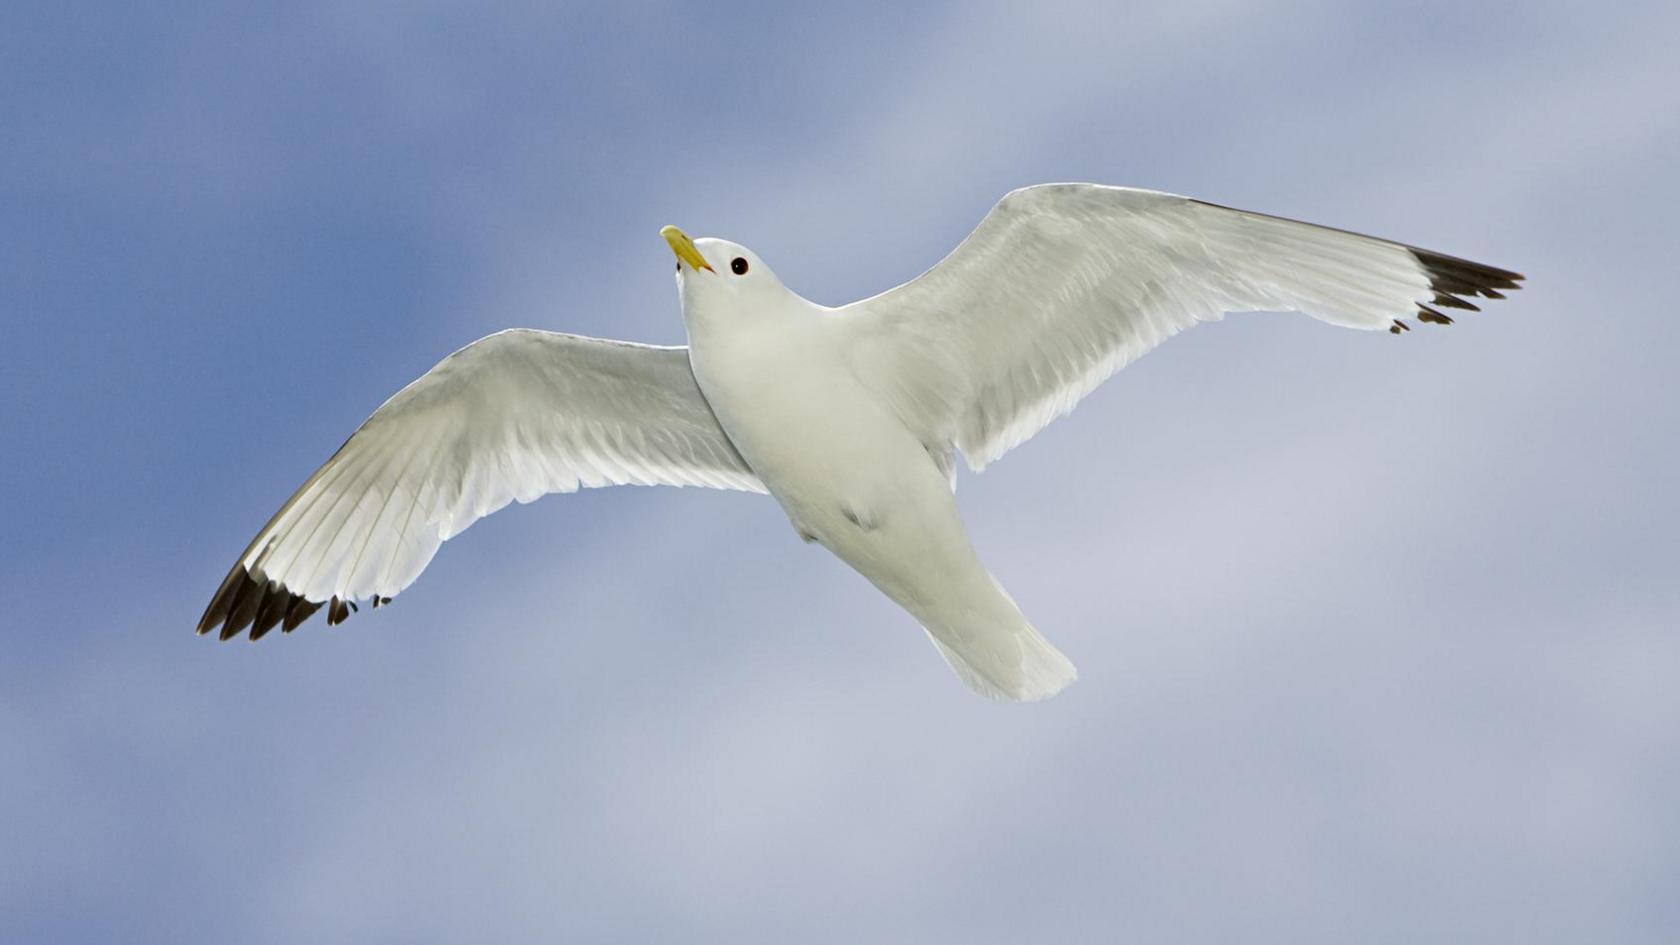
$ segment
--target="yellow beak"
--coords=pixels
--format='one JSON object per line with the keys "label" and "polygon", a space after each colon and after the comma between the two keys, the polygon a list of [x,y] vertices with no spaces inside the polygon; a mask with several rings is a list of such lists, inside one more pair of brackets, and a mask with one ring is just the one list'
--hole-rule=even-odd
{"label": "yellow beak", "polygon": [[711,272],[716,272],[699,252],[691,238],[676,226],[666,225],[660,232],[680,261],[688,263],[695,270],[702,269]]}

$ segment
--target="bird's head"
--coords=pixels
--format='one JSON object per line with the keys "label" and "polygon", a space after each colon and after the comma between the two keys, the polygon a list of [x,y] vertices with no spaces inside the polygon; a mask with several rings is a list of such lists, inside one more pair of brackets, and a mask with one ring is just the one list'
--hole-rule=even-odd
{"label": "bird's head", "polygon": [[779,308],[779,303],[796,298],[754,252],[738,244],[715,238],[692,239],[676,226],[666,226],[660,231],[677,258],[676,278],[686,319],[705,318],[757,310],[769,311]]}

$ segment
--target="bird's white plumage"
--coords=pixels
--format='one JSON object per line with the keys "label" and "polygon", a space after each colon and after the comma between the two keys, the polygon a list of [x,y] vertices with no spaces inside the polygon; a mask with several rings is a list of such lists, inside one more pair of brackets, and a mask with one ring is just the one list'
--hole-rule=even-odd
{"label": "bird's white plumage", "polygon": [[656,347],[529,330],[510,330],[486,337],[451,355],[385,403],[303,487],[254,541],[240,562],[248,571],[312,600],[393,597],[417,577],[443,541],[514,500],[527,502],[548,493],[619,484],[686,485],[764,491],[723,433],[694,383],[684,348]]}
{"label": "bird's white plumage", "polygon": [[1068,411],[1105,379],[1179,331],[1234,311],[1301,311],[1334,325],[1386,330],[1433,297],[1429,275],[1406,246],[1359,235],[1221,207],[1166,193],[1082,184],[1053,184],[1020,189],[1002,199],[961,246],[930,270],[907,284],[837,310],[854,325],[857,369],[897,401],[904,417],[929,442],[948,442],[961,449],[969,466],[978,471]]}
{"label": "bird's white plumage", "polygon": [[1026,701],[1054,694],[1075,678],[1074,666],[1032,626],[971,548],[952,496],[955,451],[977,471],[1070,410],[1104,379],[1184,328],[1237,311],[1300,311],[1333,325],[1402,332],[1404,317],[1450,325],[1435,305],[1473,310],[1464,297],[1500,298],[1521,275],[1383,240],[1150,191],[1082,184],[1027,187],[1005,196],[958,249],[920,277],[885,293],[836,309],[813,304],[787,289],[751,250],[720,240],[693,240],[672,226],[662,231],[676,255],[689,348],[662,348],[522,329],[495,334],[458,351],[384,404],[260,532],[215,595],[198,628],[259,637],[278,625],[289,631],[331,597],[330,623],[347,617],[353,599],[394,597],[418,575],[444,540],[513,500],[616,483],[699,485],[772,493],[802,536],[829,549],[918,619],[965,685],[988,697]]}

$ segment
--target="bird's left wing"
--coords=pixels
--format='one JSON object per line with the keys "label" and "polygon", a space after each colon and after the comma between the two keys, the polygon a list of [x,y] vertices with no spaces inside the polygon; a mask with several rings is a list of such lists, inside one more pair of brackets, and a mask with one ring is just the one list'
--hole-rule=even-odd
{"label": "bird's left wing", "polygon": [[1239,311],[1301,311],[1334,325],[1399,333],[1410,328],[1402,319],[1450,325],[1441,308],[1476,309],[1468,298],[1499,298],[1522,278],[1516,273],[1354,233],[1213,205],[1172,194],[1089,184],[1052,184],[1018,189],[1002,199],[963,243],[935,267],[903,286],[836,310],[850,336],[855,370],[864,381],[887,396],[935,456],[955,445],[977,471],[1067,412],[1104,380],[1175,333],[1193,325]]}
{"label": "bird's left wing", "polygon": [[288,632],[328,601],[330,624],[346,618],[360,597],[383,603],[409,585],[427,565],[442,542],[515,499],[525,503],[547,493],[618,484],[694,485],[762,492],[763,488],[721,429],[692,376],[685,348],[649,346],[532,330],[508,330],[481,339],[453,354],[388,400],[316,471],[258,534],[225,579],[197,626],[201,634],[219,627],[224,640],[248,628],[254,640],[280,625]]}

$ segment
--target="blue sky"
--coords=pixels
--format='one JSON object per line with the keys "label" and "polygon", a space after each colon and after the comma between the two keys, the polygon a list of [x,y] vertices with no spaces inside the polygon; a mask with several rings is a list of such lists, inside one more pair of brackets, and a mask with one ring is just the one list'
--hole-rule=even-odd
{"label": "blue sky", "polygon": [[[1672,257],[1680,132],[1679,14],[1661,5],[1182,3],[1132,8],[1100,3],[952,4],[227,5],[9,4],[0,16],[1,468],[0,937],[20,941],[1102,941],[1673,941],[1680,932],[1680,611]],[[763,496],[623,488],[548,499],[492,516],[453,542],[391,609],[253,645],[197,639],[190,629],[230,561],[271,511],[386,396],[460,344],[512,324],[674,344],[682,331],[661,224],[751,244],[796,291],[832,304],[875,293],[934,263],[1012,186],[1069,179],[1145,186],[1378,234],[1527,272],[1526,291],[1448,329],[1372,337],[1282,315],[1234,319],[1175,338],[958,493],[981,554],[1038,625],[1081,666],[1081,682],[1042,706],[992,706],[961,690],[908,617],[794,532]]]}

